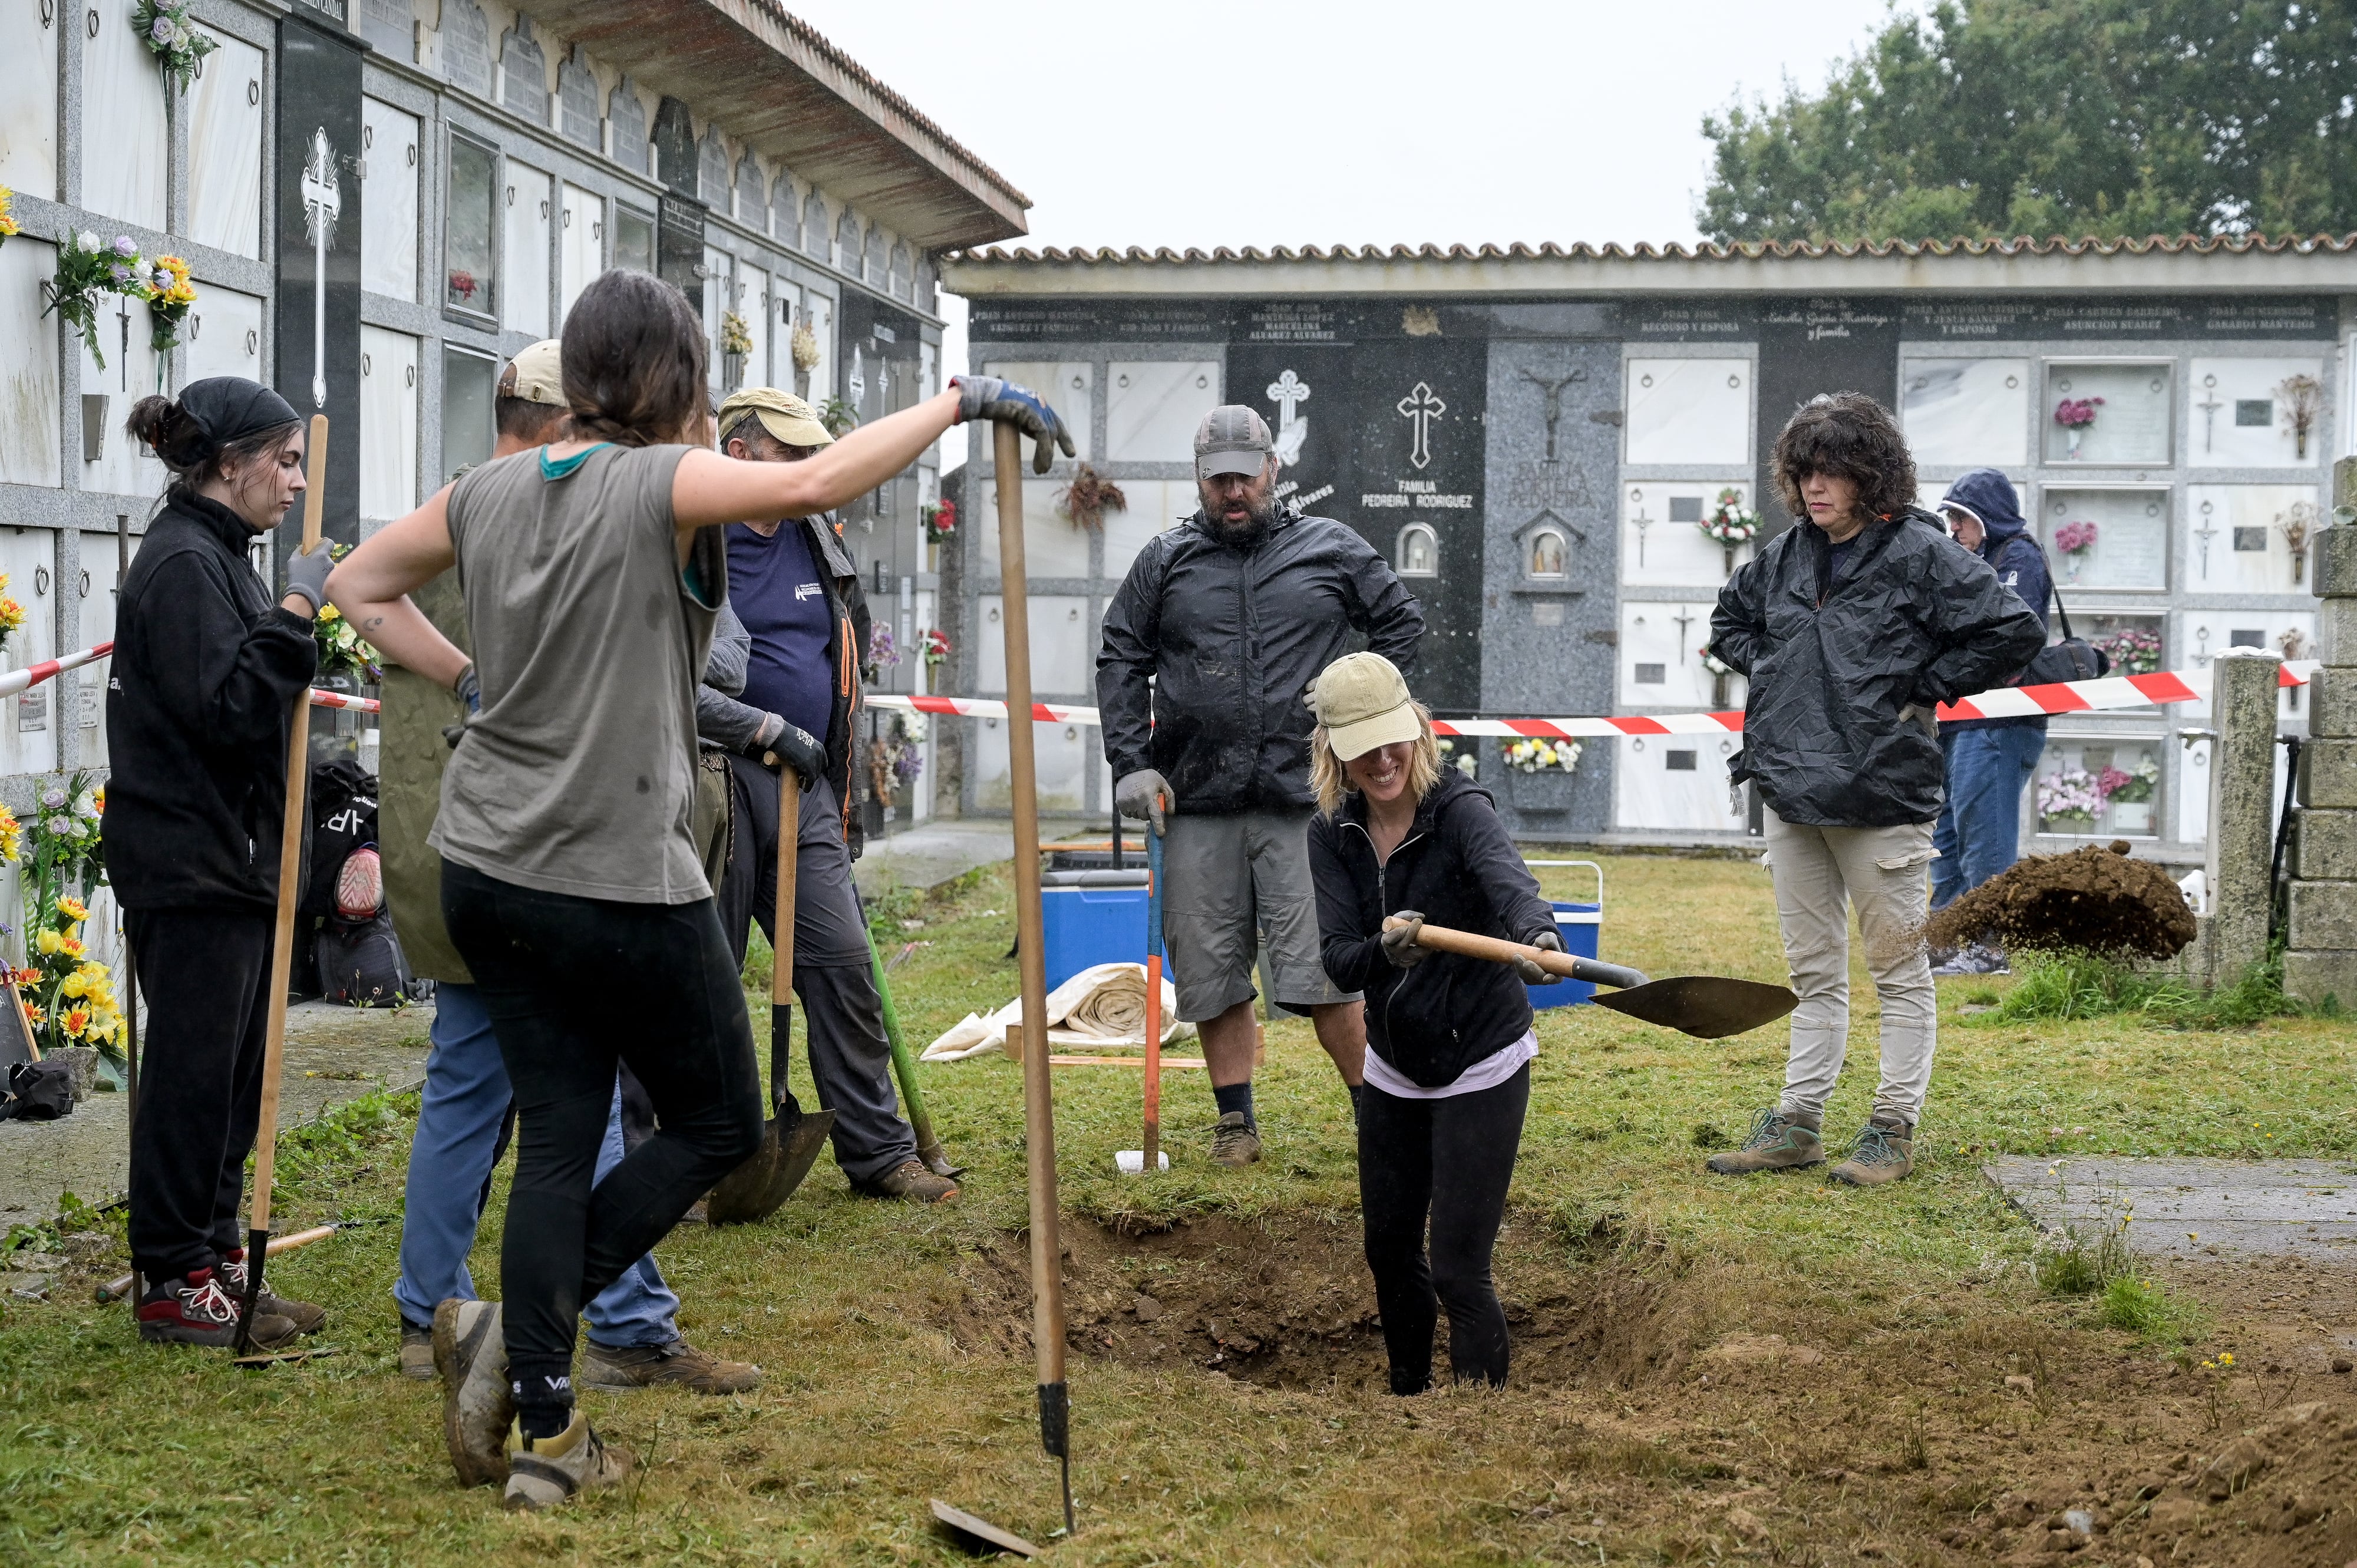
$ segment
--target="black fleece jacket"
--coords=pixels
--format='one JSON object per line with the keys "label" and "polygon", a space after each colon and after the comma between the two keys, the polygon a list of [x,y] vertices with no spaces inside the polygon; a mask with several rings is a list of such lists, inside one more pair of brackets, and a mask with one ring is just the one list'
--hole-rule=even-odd
{"label": "black fleece jacket", "polygon": [[1524,985],[1512,966],[1437,951],[1407,971],[1394,967],[1383,954],[1380,940],[1383,918],[1405,910],[1419,910],[1431,924],[1523,942],[1556,929],[1552,910],[1498,817],[1489,791],[1446,768],[1422,799],[1409,833],[1381,866],[1366,827],[1366,800],[1355,792],[1331,815],[1313,816],[1308,838],[1324,966],[1337,988],[1364,992],[1368,1043],[1388,1064],[1419,1086],[1437,1089],[1521,1037],[1532,1027],[1533,1013]]}
{"label": "black fleece jacket", "polygon": [[106,716],[111,768],[102,837],[110,881],[125,908],[274,908],[285,807],[285,775],[292,705],[316,673],[317,650],[309,620],[277,607],[245,555],[252,531],[235,512],[199,496],[175,491],[150,528],[121,588]]}

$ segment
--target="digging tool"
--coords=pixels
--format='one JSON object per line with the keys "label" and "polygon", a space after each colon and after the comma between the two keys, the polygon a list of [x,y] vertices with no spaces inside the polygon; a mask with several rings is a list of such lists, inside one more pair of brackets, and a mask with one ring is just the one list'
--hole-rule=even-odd
{"label": "digging tool", "polygon": [[[328,1224],[272,1239],[267,1243],[266,1253],[272,1257],[303,1247],[338,1233],[339,1225]],[[94,1298],[102,1305],[131,1298],[136,1294],[137,1277],[136,1273],[122,1275],[97,1287]]]}
{"label": "digging tool", "polygon": [[[1551,973],[1620,989],[1595,993],[1594,1004],[1699,1038],[1721,1038],[1761,1026],[1791,1013],[1797,1004],[1797,995],[1785,986],[1720,977],[1682,977],[1652,982],[1639,971],[1578,956],[1549,951],[1496,938],[1426,924],[1418,930],[1417,946],[1502,963],[1529,959]],[[1392,918],[1384,922],[1388,929],[1403,923]]]}
{"label": "digging tool", "polygon": [[[1161,1084],[1161,993],[1163,954],[1163,840],[1149,822],[1147,832],[1148,875],[1146,910],[1146,987],[1143,1095],[1143,1148],[1138,1151],[1119,1151],[1116,1155],[1117,1169],[1128,1174],[1168,1171],[1169,1164],[1159,1144],[1159,1106]],[[1120,839],[1115,833],[1116,857]]]}
{"label": "digging tool", "polygon": [[756,1222],[769,1218],[793,1194],[815,1162],[832,1129],[835,1114],[830,1108],[804,1113],[789,1086],[800,781],[791,764],[773,757],[780,772],[779,837],[773,949],[771,1075],[772,1116],[766,1123],[761,1147],[712,1189],[706,1203],[707,1220],[713,1225]]}
{"label": "digging tool", "polygon": [[1007,1552],[1028,1559],[1042,1556],[1041,1549],[1025,1539],[935,1498],[930,1500],[931,1513],[953,1541],[963,1550],[977,1555],[986,1552]]}
{"label": "digging tool", "polygon": [[906,1044],[883,961],[870,929],[866,936],[895,1075],[916,1142],[919,1159],[934,1174],[952,1180],[967,1168],[956,1165],[950,1159],[934,1131],[917,1079],[914,1060]]}
{"label": "digging tool", "polygon": [[[139,1090],[138,984],[135,958],[127,934],[127,919],[122,929],[120,946],[124,974],[126,1143],[135,1149]],[[118,548],[117,596],[127,579],[130,561],[129,517],[118,517]],[[142,1293],[142,1283],[137,1269],[127,1277],[130,1293],[135,1295]],[[102,1290],[99,1298],[102,1302],[108,1298]]]}
{"label": "digging tool", "polygon": [[[246,1249],[248,1267],[236,1348],[242,1355],[253,1353],[252,1326],[263,1286],[269,1242],[276,1131],[284,1054],[286,1010],[291,981],[296,907],[300,889],[308,764],[309,691],[307,683],[292,703],[285,785],[285,794],[258,1127],[254,1153],[253,1192]],[[314,414],[309,424],[301,554],[308,555],[320,549],[328,422],[324,414]]]}

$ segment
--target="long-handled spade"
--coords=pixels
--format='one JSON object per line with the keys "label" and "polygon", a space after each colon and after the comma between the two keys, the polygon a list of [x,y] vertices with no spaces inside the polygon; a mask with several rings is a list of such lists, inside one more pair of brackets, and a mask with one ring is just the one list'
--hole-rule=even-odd
{"label": "long-handled spade", "polygon": [[835,1118],[831,1108],[803,1112],[789,1084],[800,782],[791,766],[780,760],[779,848],[778,852],[771,997],[771,1086],[773,1114],[766,1122],[761,1147],[712,1189],[705,1212],[711,1224],[749,1223],[767,1219],[781,1206],[804,1179],[823,1147]]}
{"label": "long-handled spade", "polygon": [[[1167,1171],[1169,1164],[1159,1144],[1159,1105],[1161,1083],[1161,995],[1163,958],[1163,843],[1149,822],[1146,837],[1148,855],[1146,985],[1143,1103],[1143,1148],[1138,1151],[1119,1151],[1116,1155],[1116,1168],[1126,1175]],[[1116,843],[1120,832],[1116,822]]]}
{"label": "long-handled spade", "polygon": [[[307,779],[310,695],[307,686],[293,701],[285,769],[285,795],[259,1118],[254,1155],[253,1194],[246,1248],[247,1278],[236,1347],[242,1362],[260,1365],[279,1358],[253,1355],[252,1327],[263,1285],[269,1248],[276,1131],[302,855]],[[308,555],[320,549],[328,421],[324,414],[314,414],[309,424],[301,554]]]}
{"label": "long-handled spade", "polygon": [[916,1074],[914,1060],[904,1038],[894,999],[871,929],[867,933],[872,966],[895,1075],[899,1086],[903,1106],[914,1133],[919,1159],[936,1175],[952,1179],[965,1172],[950,1159],[933,1128]]}
{"label": "long-handled spade", "polygon": [[[1784,986],[1723,977],[1697,976],[1652,981],[1637,970],[1426,923],[1419,929],[1417,946],[1504,963],[1527,958],[1552,973],[1620,989],[1594,993],[1594,1004],[1700,1038],[1715,1039],[1746,1032],[1788,1015],[1798,1004],[1795,993]],[[1394,918],[1384,921],[1387,929],[1404,923]]]}

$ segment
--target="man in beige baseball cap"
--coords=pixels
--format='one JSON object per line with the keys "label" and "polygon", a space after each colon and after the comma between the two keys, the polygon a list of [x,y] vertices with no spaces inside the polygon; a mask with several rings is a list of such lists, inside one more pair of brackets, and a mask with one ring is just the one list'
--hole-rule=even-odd
{"label": "man in beige baseball cap", "polygon": [[722,403],[716,426],[726,438],[732,433],[751,434],[743,430],[748,414],[758,420],[762,430],[782,446],[803,449],[802,456],[834,441],[813,406],[803,399],[771,387],[759,386],[739,389]]}

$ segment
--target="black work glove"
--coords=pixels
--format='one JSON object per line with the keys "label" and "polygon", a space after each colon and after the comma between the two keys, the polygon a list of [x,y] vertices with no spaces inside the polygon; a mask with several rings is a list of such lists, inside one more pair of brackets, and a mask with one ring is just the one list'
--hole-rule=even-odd
{"label": "black work glove", "polygon": [[1385,958],[1391,964],[1403,970],[1411,968],[1430,956],[1429,950],[1416,944],[1425,917],[1420,911],[1400,910],[1394,918],[1404,923],[1385,929],[1380,938]]}
{"label": "black work glove", "polygon": [[774,714],[769,715],[755,738],[745,746],[744,755],[773,770],[782,766],[791,766],[804,789],[814,787],[825,770],[824,748],[807,732]]}
{"label": "black work glove", "polygon": [[1158,771],[1149,768],[1138,770],[1124,776],[1115,785],[1115,802],[1120,814],[1131,820],[1148,821],[1157,838],[1166,833],[1165,812],[1175,808],[1175,795],[1168,782]]}
{"label": "black work glove", "polygon": [[480,713],[480,684],[475,665],[470,660],[453,684],[453,693],[462,704],[462,717],[458,724],[444,726],[442,733],[447,746],[454,750],[458,746],[468,727]]}
{"label": "black work glove", "polygon": [[323,540],[317,549],[307,554],[298,551],[288,557],[286,562],[285,596],[301,596],[309,604],[314,618],[328,601],[325,585],[335,563],[330,546]]}
{"label": "black work glove", "polygon": [[1034,471],[1043,475],[1049,472],[1053,459],[1052,445],[1069,457],[1076,456],[1075,443],[1058,413],[1039,394],[1018,384],[991,376],[955,376],[950,383],[960,392],[959,423],[983,419],[1012,424],[1036,443]]}
{"label": "black work glove", "polygon": [[[1545,985],[1558,983],[1563,977],[1544,968],[1534,961],[1525,958],[1516,958],[1513,968],[1527,985]],[[1559,935],[1552,930],[1535,937],[1528,945],[1544,950],[1560,953],[1563,950]]]}

